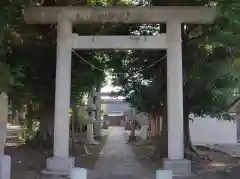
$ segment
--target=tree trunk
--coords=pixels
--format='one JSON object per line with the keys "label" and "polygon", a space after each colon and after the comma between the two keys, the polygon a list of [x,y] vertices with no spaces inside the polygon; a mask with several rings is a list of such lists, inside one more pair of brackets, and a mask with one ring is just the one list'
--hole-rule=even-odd
{"label": "tree trunk", "polygon": [[101,84],[99,83],[96,87],[96,92],[99,94],[96,96],[96,100],[95,103],[97,107],[97,109],[95,113],[95,117],[97,121],[94,126],[95,129],[96,139],[100,139],[101,137],[101,98],[100,94],[101,90]]}
{"label": "tree trunk", "polygon": [[40,126],[39,131],[36,137],[37,137],[40,147],[48,147],[46,148],[52,147],[53,143],[54,125],[54,103],[47,102],[43,102],[41,107],[40,120]]}
{"label": "tree trunk", "polygon": [[163,125],[162,130],[162,137],[163,143],[162,141],[163,148],[162,146],[163,155],[161,155],[165,158],[169,157],[168,156],[168,122],[166,114],[163,118],[162,127]]}
{"label": "tree trunk", "polygon": [[136,127],[136,120],[135,122],[136,118],[135,120],[136,116],[136,109],[132,108],[131,114],[132,112],[131,116],[131,120],[130,118],[131,122],[131,133],[129,137],[129,141],[136,141],[136,137],[135,133]]}
{"label": "tree trunk", "polygon": [[184,145],[185,151],[184,149],[185,157],[186,158],[187,158],[191,160],[195,158],[199,158],[200,156],[197,152],[193,147],[192,145],[190,132],[189,125],[189,111],[185,109],[184,112]]}
{"label": "tree trunk", "polygon": [[160,149],[162,152],[161,151],[162,155],[161,154],[162,158],[167,158],[168,156],[168,125],[167,110],[167,97],[165,94],[165,99],[163,107],[162,127],[161,136],[161,141],[162,139],[161,145],[161,149]]}
{"label": "tree trunk", "polygon": [[49,136],[53,136],[54,132],[54,115],[52,110],[48,109],[46,109],[46,111],[42,114],[40,118],[41,118],[40,121],[40,133],[42,133],[43,139],[46,137],[43,137],[47,135]]}
{"label": "tree trunk", "polygon": [[27,114],[26,118],[27,122],[27,128],[29,131],[33,131],[33,107],[32,103],[28,102],[27,107]]}
{"label": "tree trunk", "polygon": [[156,140],[156,152],[155,150],[154,155],[160,156],[162,158],[167,158],[168,156],[168,128],[167,111],[167,97],[165,93],[165,98],[164,103],[161,110],[156,113],[157,116],[155,117],[160,118],[158,117],[162,116],[162,125],[161,134]]}
{"label": "tree trunk", "polygon": [[131,123],[132,121],[131,126],[131,136],[135,136],[135,131],[136,125],[135,121],[136,123],[135,119],[132,119]]}
{"label": "tree trunk", "polygon": [[74,127],[70,130],[73,130],[75,133],[80,132],[78,121],[78,108],[76,102],[73,102],[71,105],[72,112],[71,127]]}
{"label": "tree trunk", "polygon": [[[135,128],[136,130],[136,123],[135,119],[132,119],[131,122],[131,133],[129,137],[129,141],[136,141]],[[134,115],[134,117],[135,117],[135,116]]]}
{"label": "tree trunk", "polygon": [[[168,156],[168,112],[167,114],[168,107],[167,90],[167,83],[164,84],[165,88],[163,94],[164,95],[163,108],[163,117],[162,121],[163,120],[162,124],[163,128],[162,132],[163,134],[163,147],[164,145],[163,151],[163,155],[166,159]],[[164,78],[167,79],[167,71],[165,70],[161,73],[163,73]],[[165,60],[165,67],[167,67],[167,63]],[[166,81],[168,80],[164,80]],[[165,27],[166,29],[166,26]]]}
{"label": "tree trunk", "polygon": [[15,121],[17,113],[16,115],[16,109],[12,104],[12,107],[11,112],[12,112],[11,116],[12,120],[12,124],[16,124],[16,121]]}
{"label": "tree trunk", "polygon": [[72,112],[72,118],[70,124],[71,124],[70,129],[71,127],[71,151],[72,155],[74,154],[75,150],[75,145],[74,141],[76,140],[76,133],[80,133],[80,126],[78,120],[79,122],[78,115],[78,108],[76,102],[74,102],[76,101],[72,102],[71,106]]}
{"label": "tree trunk", "polygon": [[75,151],[74,149],[75,149],[74,143],[75,137],[75,124],[76,114],[75,116],[76,110],[76,103],[74,102],[71,104],[72,114],[70,121],[70,127],[69,125],[70,129],[70,133],[71,131],[70,137],[71,141],[70,139],[71,148],[70,153],[71,151],[71,156],[73,156]]}
{"label": "tree trunk", "polygon": [[184,123],[183,121],[184,127],[184,144],[185,148],[188,148],[192,146],[190,134],[189,125],[189,113],[184,111],[184,115],[183,117]]}

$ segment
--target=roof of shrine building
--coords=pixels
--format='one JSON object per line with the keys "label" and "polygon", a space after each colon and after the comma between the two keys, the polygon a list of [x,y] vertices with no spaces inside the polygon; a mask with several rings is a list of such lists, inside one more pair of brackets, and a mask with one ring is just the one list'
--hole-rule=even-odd
{"label": "roof of shrine building", "polygon": [[53,7],[41,6],[36,7],[30,7],[25,9],[24,14],[24,18],[27,24],[52,24],[57,22],[60,14],[66,17],[74,23],[100,23],[98,22],[112,23],[159,23],[177,19],[183,22],[188,23],[208,24],[213,22],[216,15],[216,7],[192,6],[165,6],[143,7],[123,7],[119,6],[113,7],[85,7],[69,6],[63,7],[57,6]]}

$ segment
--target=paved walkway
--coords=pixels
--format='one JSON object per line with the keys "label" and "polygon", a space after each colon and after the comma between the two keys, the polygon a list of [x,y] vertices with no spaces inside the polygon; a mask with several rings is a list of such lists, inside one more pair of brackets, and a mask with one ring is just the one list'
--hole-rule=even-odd
{"label": "paved walkway", "polygon": [[[97,162],[93,171],[88,170],[88,174],[87,179],[155,179],[155,173],[151,172],[144,168],[135,160],[134,155],[130,146],[126,144],[126,140],[124,134],[124,129],[121,127],[110,127],[109,132],[108,139],[101,153],[102,153]],[[191,177],[173,178],[176,179],[239,179],[240,173],[240,166],[233,167],[225,167],[222,169],[211,171],[195,172],[196,175]],[[46,177],[43,177],[43,179],[67,179],[69,178],[58,176],[50,176]]]}
{"label": "paved walkway", "polygon": [[[155,173],[150,172],[144,168],[135,160],[134,155],[130,146],[126,144],[126,140],[124,136],[124,129],[121,127],[110,127],[109,130],[109,136],[106,144],[102,151],[102,156],[100,156],[98,161],[95,166],[94,173],[89,172],[88,179],[155,179]],[[240,166],[236,167],[227,167],[221,170],[215,171],[208,171],[200,173],[197,172],[195,176],[189,177],[180,177],[180,179],[238,179],[240,175]],[[174,177],[174,179],[179,179],[178,177]]]}
{"label": "paved walkway", "polygon": [[112,127],[110,128],[109,129],[109,134],[107,142],[105,146],[102,151],[102,154],[96,164],[95,167],[94,171],[95,175],[93,178],[89,172],[89,176],[88,179],[123,179],[154,179],[154,173],[151,173],[145,169],[135,160],[134,155],[131,148],[127,143],[126,145],[126,140],[124,136],[124,128],[122,127]]}

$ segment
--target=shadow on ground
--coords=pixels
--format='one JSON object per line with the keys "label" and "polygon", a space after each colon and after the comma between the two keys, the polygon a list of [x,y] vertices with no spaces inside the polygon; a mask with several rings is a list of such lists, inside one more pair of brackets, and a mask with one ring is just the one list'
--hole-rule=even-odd
{"label": "shadow on ground", "polygon": [[[46,166],[46,159],[51,156],[51,152],[46,150],[40,149],[32,149],[24,145],[20,146],[8,147],[5,148],[5,154],[11,156],[11,168],[12,166],[11,173],[11,179],[39,179],[40,177],[41,172]],[[87,146],[89,147],[89,152],[92,154],[86,155],[81,154],[81,152],[78,153],[78,149],[80,149],[82,144],[80,144],[76,145],[75,154],[76,165],[77,167],[81,167],[89,169],[93,169],[96,162],[97,161],[101,151],[106,142],[107,138],[107,134],[104,134],[100,142],[100,145],[91,146]]]}
{"label": "shadow on ground", "polygon": [[[200,155],[204,155],[208,156],[211,160],[202,160],[192,161],[192,171],[195,175],[195,178],[200,179],[239,179],[240,173],[240,162],[239,158],[235,158],[228,155],[224,153],[212,150],[207,149],[203,149],[199,150],[198,148],[198,153],[200,153]],[[161,167],[161,163],[159,159],[154,158],[153,153],[155,147],[154,147],[152,142],[146,141],[138,141],[133,143],[129,143],[131,146],[136,159],[142,166],[149,169],[149,170],[154,172]]]}
{"label": "shadow on ground", "polygon": [[[101,151],[105,144],[107,140],[108,135],[103,135],[102,138],[101,136],[100,145],[96,145],[88,146],[89,152],[92,154],[84,155],[76,153],[75,154],[75,164],[77,167],[86,168],[92,170],[93,170],[96,163],[98,159],[101,154]],[[76,146],[76,152],[78,148],[83,146]]]}

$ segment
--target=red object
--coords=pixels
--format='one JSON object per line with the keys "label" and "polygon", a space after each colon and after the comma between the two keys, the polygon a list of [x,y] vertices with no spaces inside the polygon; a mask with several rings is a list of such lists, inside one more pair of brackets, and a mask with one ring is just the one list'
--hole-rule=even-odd
{"label": "red object", "polygon": [[156,120],[151,120],[151,126],[152,136],[156,136]]}

